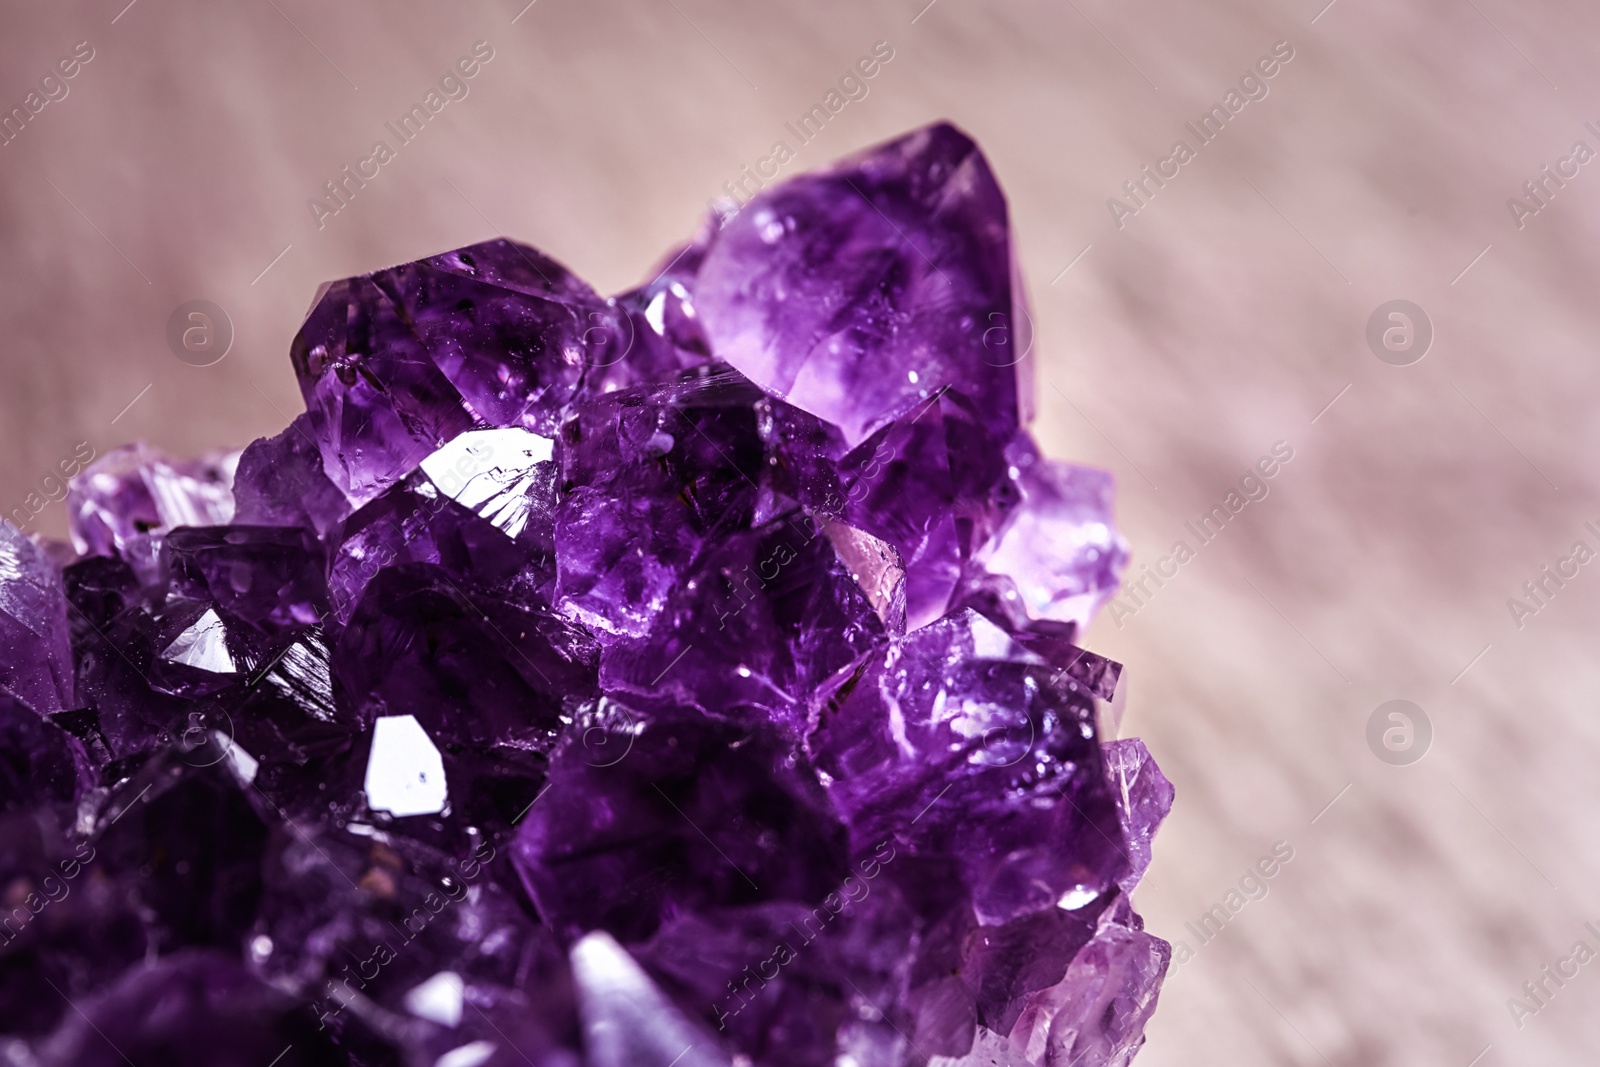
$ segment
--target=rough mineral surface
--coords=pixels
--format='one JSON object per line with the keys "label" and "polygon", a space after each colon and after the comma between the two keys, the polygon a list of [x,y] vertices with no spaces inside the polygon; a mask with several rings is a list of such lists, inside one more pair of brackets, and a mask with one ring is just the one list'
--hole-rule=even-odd
{"label": "rough mineral surface", "polygon": [[971,140],[943,124],[775,187],[714,222],[645,286],[608,300],[538,251],[501,239],[326,286],[291,349],[307,412],[239,454],[183,464],[136,445],[98,460],[70,488],[73,551],[0,532],[0,1064],[510,1067],[1125,1065],[1139,1048],[1170,954],[1129,905],[1173,793],[1141,742],[1103,737],[1120,668],[1075,643],[1124,566],[1106,474],[1045,459],[1026,432],[1031,356],[1001,190]]}

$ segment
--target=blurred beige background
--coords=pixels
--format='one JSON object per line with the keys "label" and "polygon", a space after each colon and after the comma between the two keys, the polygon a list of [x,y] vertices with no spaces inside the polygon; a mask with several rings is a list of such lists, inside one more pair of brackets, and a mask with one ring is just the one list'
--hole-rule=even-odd
{"label": "blurred beige background", "polygon": [[[697,225],[707,204],[881,39],[895,56],[785,171],[790,174],[931,120],[949,117],[980,140],[1010,198],[1015,238],[1037,321],[1039,435],[1051,453],[1115,470],[1135,568],[1156,562],[1278,440],[1295,451],[1270,488],[1133,615],[1098,621],[1086,643],[1130,666],[1125,734],[1142,734],[1179,791],[1139,904],[1154,931],[1195,951],[1169,979],[1140,1065],[1590,1064],[1600,1046],[1600,964],[1586,966],[1518,1029],[1505,1002],[1600,923],[1598,831],[1600,565],[1586,566],[1518,629],[1506,602],[1596,526],[1600,164],[1584,166],[1519,230],[1506,201],[1583,141],[1600,150],[1600,8],[1552,1],[1145,0],[732,3],[725,0],[477,0],[456,4],[318,4],[303,0],[104,0],[0,10],[0,105],[11,109],[81,40],[95,55],[0,154],[0,506],[8,513],[84,440],[99,452],[141,436],[181,455],[277,432],[301,407],[286,349],[320,282],[503,234],[540,246],[605,292],[629,286]],[[480,39],[494,50],[463,100],[455,101],[320,230],[306,205]],[[1279,40],[1295,53],[1254,101],[1119,230],[1105,201],[1171,148]],[[237,331],[231,354],[205,369],[179,362],[164,341],[168,313],[195,297],[222,305]],[[1405,368],[1379,362],[1363,337],[1372,310],[1397,297],[1420,304],[1436,331],[1426,358]],[[1382,763],[1365,741],[1368,716],[1391,698],[1414,700],[1432,721],[1432,750],[1409,767]],[[1186,930],[1280,840],[1294,857],[1207,945]],[[57,502],[28,528],[59,536],[66,520]]]}

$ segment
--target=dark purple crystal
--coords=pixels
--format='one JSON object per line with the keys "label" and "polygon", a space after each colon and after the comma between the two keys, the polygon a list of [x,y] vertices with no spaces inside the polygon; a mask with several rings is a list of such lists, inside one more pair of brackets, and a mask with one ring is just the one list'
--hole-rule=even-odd
{"label": "dark purple crystal", "polygon": [[434,450],[469,428],[518,426],[551,436],[590,364],[606,365],[625,334],[621,312],[552,260],[533,249],[500,239],[326,286],[294,342],[291,353],[327,477],[358,507],[412,470]]}
{"label": "dark purple crystal", "polygon": [[1043,458],[1027,432],[1031,329],[1014,266],[1003,195],[973,142],[939,124],[767,190],[670,256],[645,283],[609,301],[537,250],[499,239],[325,286],[291,350],[307,410],[278,436],[192,464],[132,445],[91,464],[69,489],[75,559],[0,526],[0,907],[0,1063],[82,1064],[709,1065],[1125,1065],[1138,1049],[1171,953],[1130,906],[1173,792],[1141,742],[1101,736],[1121,669],[1077,644],[1126,562],[1106,474]]}

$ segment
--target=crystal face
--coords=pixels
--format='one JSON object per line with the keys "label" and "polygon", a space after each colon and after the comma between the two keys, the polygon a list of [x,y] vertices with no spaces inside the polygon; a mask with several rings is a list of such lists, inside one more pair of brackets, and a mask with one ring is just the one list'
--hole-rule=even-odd
{"label": "crystal face", "polygon": [[43,550],[9,524],[0,524],[0,695],[7,695],[43,716],[73,707],[72,663],[66,604],[59,575]]}
{"label": "crystal face", "polygon": [[386,812],[394,816],[412,816],[436,813],[444,809],[448,794],[443,762],[438,750],[413,715],[379,717],[374,723],[364,787],[367,806],[375,812]]}
{"label": "crystal face", "polygon": [[816,174],[805,175],[765,190],[739,211],[710,244],[695,280],[694,302],[713,352],[775,395],[839,427],[848,443],[858,443],[879,421],[944,388],[959,388],[996,427],[1016,428],[1019,416],[1011,277],[1011,253],[1005,201],[986,161],[968,138],[948,125],[935,125]]}
{"label": "crystal face", "polygon": [[141,443],[116,449],[90,464],[70,485],[67,499],[73,545],[80,554],[98,555],[117,554],[143,573],[153,570],[164,532],[180,527],[199,527],[225,524],[232,519],[235,508],[230,486],[240,454],[216,453],[192,462],[174,460]]}
{"label": "crystal face", "polygon": [[731,217],[718,217],[643,285],[607,300],[546,255],[503,238],[325,286],[290,350],[307,410],[279,435],[190,464],[132,445],[89,466],[69,488],[73,552],[48,549],[0,525],[0,894],[0,1062],[628,1067],[1126,1065],[1138,1050],[1171,955],[1130,904],[1174,792],[1141,741],[1103,736],[1122,667],[1080,647],[1081,632],[1116,585],[1128,553],[1112,522],[1110,476],[1043,457],[1029,433],[1031,336],[1000,186],[971,139],[943,123],[767,189]]}

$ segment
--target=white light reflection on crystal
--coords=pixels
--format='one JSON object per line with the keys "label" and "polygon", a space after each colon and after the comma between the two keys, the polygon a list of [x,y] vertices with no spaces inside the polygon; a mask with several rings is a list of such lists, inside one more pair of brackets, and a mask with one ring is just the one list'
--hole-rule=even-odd
{"label": "white light reflection on crystal", "polygon": [[462,1015],[464,999],[464,990],[462,980],[458,974],[450,971],[441,971],[413,988],[404,996],[404,1005],[412,1015],[453,1028],[459,1025]]}
{"label": "white light reflection on crystal", "polygon": [[419,467],[440,491],[483,517],[511,538],[518,537],[528,523],[532,505],[529,492],[537,479],[536,466],[553,458],[552,440],[518,428],[469,431],[461,434],[424,459]]}
{"label": "white light reflection on crystal", "polygon": [[164,660],[183,664],[213,673],[236,673],[236,666],[226,646],[226,631],[224,625],[213,609],[207,609],[204,614],[174,639],[160,656]]}
{"label": "white light reflection on crystal", "polygon": [[400,817],[438,813],[444,809],[448,793],[442,758],[437,748],[413,715],[379,717],[375,722],[364,787],[369,807]]}
{"label": "white light reflection on crystal", "polygon": [[498,1047],[494,1042],[486,1040],[478,1040],[453,1049],[439,1057],[435,1062],[435,1067],[479,1067],[491,1058]]}

